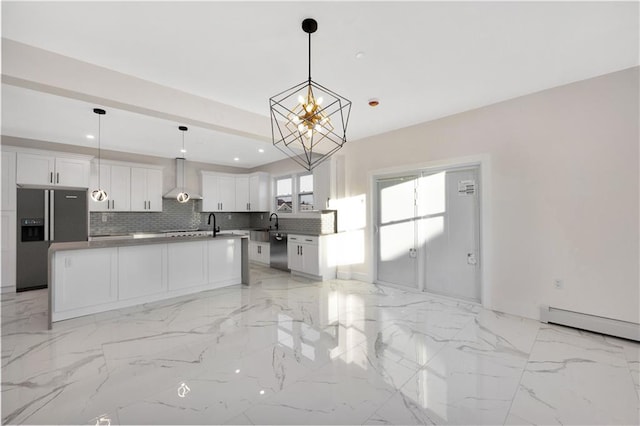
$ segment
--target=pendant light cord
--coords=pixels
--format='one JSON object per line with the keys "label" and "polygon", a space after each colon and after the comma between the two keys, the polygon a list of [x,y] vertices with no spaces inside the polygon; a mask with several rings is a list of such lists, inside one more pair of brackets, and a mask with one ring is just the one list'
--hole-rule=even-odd
{"label": "pendant light cord", "polygon": [[[182,172],[183,176],[183,181],[182,191],[184,194],[185,190],[185,171],[184,162],[182,168],[183,168]],[[182,146],[183,156],[184,158],[185,150],[185,145],[184,140],[185,136],[185,132],[183,129],[182,134]],[[186,158],[184,160],[186,163]]]}
{"label": "pendant light cord", "polygon": [[308,48],[308,55],[309,59],[308,68],[309,82],[310,84],[312,79],[311,76],[311,33],[309,33]]}
{"label": "pendant light cord", "polygon": [[99,157],[98,162],[98,189],[102,189],[101,184],[101,132],[101,119],[100,114],[98,114],[99,121],[99,125],[98,146],[98,153]]}

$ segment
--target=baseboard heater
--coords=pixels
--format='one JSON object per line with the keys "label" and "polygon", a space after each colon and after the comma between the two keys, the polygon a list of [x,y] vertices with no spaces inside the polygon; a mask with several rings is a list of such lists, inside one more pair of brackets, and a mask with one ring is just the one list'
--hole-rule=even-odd
{"label": "baseboard heater", "polygon": [[587,314],[560,309],[548,306],[542,306],[540,318],[543,323],[551,323],[604,334],[636,341],[640,341],[640,324]]}

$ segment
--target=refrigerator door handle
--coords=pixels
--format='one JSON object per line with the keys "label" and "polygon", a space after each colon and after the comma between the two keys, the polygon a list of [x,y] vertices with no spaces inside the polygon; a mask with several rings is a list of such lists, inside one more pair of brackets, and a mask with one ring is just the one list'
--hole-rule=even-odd
{"label": "refrigerator door handle", "polygon": [[49,190],[44,190],[44,239],[45,241],[49,241]]}
{"label": "refrigerator door handle", "polygon": [[54,228],[55,224],[54,222],[55,214],[54,197],[54,190],[50,190],[50,198],[49,196],[50,202],[50,241],[54,242]]}

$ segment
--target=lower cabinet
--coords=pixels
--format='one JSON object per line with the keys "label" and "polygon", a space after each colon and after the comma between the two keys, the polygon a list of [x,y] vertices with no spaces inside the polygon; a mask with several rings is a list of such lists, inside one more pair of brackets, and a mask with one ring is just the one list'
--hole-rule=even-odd
{"label": "lower cabinet", "polygon": [[85,308],[116,301],[118,297],[118,248],[104,248],[79,251],[68,251],[56,253],[53,265],[53,278],[56,283],[64,283],[64,285],[56,286],[53,302],[53,311],[66,311]]}
{"label": "lower cabinet", "polygon": [[292,272],[310,276],[315,278],[328,279],[332,279],[336,277],[336,267],[335,262],[330,262],[328,252],[331,248],[333,241],[333,236],[309,236],[293,234],[289,234],[287,247],[289,268]]}
{"label": "lower cabinet", "polygon": [[119,297],[120,300],[152,295],[164,292],[167,288],[167,278],[164,270],[167,264],[167,245],[163,244],[154,244],[150,245],[125,247],[120,247],[118,259],[119,261],[118,281]]}
{"label": "lower cabinet", "polygon": [[1,222],[0,226],[1,248],[0,254],[1,260],[0,286],[2,292],[15,291],[16,287],[16,210],[12,211],[4,211],[0,212],[0,216]]}
{"label": "lower cabinet", "polygon": [[266,265],[270,265],[270,243],[265,242],[261,242],[249,241],[249,261],[260,263]]}
{"label": "lower cabinet", "polygon": [[207,285],[208,279],[208,249],[207,244],[200,242],[182,242],[176,243],[168,244],[168,287],[170,291],[190,287]]}
{"label": "lower cabinet", "polygon": [[209,241],[208,253],[209,277],[209,283],[215,288],[233,284],[237,284],[241,282],[241,240],[237,238],[230,238],[226,239],[217,237],[215,241]]}

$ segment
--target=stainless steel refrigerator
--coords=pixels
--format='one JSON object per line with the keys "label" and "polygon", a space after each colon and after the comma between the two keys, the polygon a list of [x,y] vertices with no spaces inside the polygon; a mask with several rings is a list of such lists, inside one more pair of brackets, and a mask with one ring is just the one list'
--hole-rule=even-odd
{"label": "stainless steel refrigerator", "polygon": [[87,192],[76,190],[33,189],[19,188],[17,192],[17,272],[16,283],[17,291],[31,290],[41,288],[46,288],[48,283],[48,249],[51,243],[56,242],[87,241],[88,215]]}

